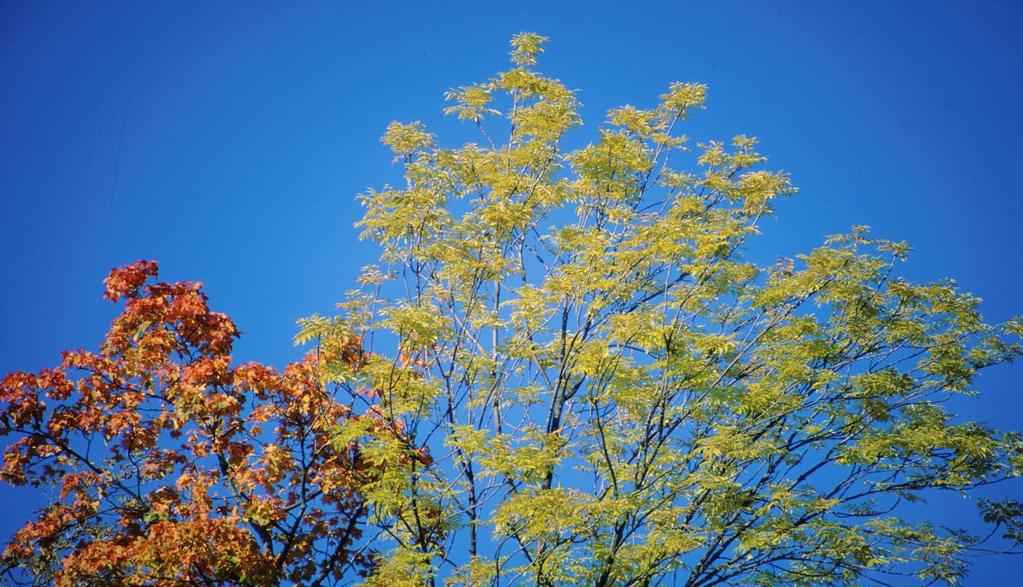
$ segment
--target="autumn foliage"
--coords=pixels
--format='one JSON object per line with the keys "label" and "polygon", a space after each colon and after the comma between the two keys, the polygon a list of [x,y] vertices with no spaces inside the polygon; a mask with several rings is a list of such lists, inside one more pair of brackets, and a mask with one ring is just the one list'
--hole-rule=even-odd
{"label": "autumn foliage", "polygon": [[[313,585],[334,584],[342,575],[365,574],[372,566],[372,554],[360,544],[367,507],[360,488],[380,477],[388,463],[363,457],[361,444],[350,437],[339,443],[334,436],[340,426],[356,422],[365,435],[401,436],[376,410],[361,416],[336,398],[322,381],[320,353],[314,352],[280,372],[254,362],[232,367],[231,346],[240,333],[228,316],[210,310],[200,283],[152,283],[158,272],[156,262],[142,261],[112,271],[105,281],[107,299],[125,303],[98,352],[66,351],[59,366],[36,373],[13,372],[0,383],[0,434],[13,438],[3,455],[2,479],[13,484],[56,489],[49,505],[19,531],[2,555],[8,579],[37,583],[146,585],[217,584],[267,585],[289,580]],[[349,368],[356,371],[363,356],[355,338],[343,350]]]}
{"label": "autumn foliage", "polygon": [[[762,266],[747,251],[781,200],[796,192],[786,173],[769,168],[753,137],[691,143],[682,130],[708,99],[702,83],[671,83],[652,106],[614,108],[586,146],[566,151],[583,122],[575,91],[536,69],[546,38],[526,32],[512,38],[511,67],[484,81],[448,91],[446,113],[475,126],[478,141],[449,147],[419,122],[390,124],[383,137],[405,180],[363,193],[362,237],[378,245],[379,263],[366,266],[333,315],[301,318],[295,343],[315,345],[307,358],[282,370],[231,361],[238,330],[228,317],[210,310],[199,283],[153,283],[158,267],[146,260],[111,272],[105,296],[124,305],[99,352],[68,351],[57,369],[8,375],[0,385],[0,433],[12,439],[3,456],[2,479],[53,493],[50,505],[19,531],[2,556],[10,578],[57,585],[339,585],[365,579],[366,585],[615,586],[687,585],[834,586],[961,582],[975,553],[1023,552],[1023,501],[975,490],[1023,478],[1023,434],[958,417],[953,411],[977,394],[977,374],[1023,356],[1023,318],[988,324],[977,299],[948,280],[915,283],[899,275],[911,248],[856,226],[805,253]],[[934,498],[972,499],[990,530],[979,535],[914,515],[906,505]]]}

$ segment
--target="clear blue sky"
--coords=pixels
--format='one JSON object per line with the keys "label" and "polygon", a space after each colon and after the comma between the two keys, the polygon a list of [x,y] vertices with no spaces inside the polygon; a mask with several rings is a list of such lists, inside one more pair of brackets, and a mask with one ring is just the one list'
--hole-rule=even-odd
{"label": "clear blue sky", "polygon": [[[390,119],[422,119],[444,139],[459,140],[464,132],[439,114],[445,89],[485,78],[507,65],[507,40],[524,29],[551,37],[541,67],[579,90],[587,123],[600,122],[606,108],[623,103],[650,105],[670,81],[698,81],[710,85],[709,106],[685,131],[696,139],[757,135],[774,164],[789,171],[802,193],[783,204],[752,252],[760,260],[803,251],[854,224],[869,224],[880,237],[909,240],[917,249],[905,272],[918,281],[950,275],[983,299],[986,316],[995,321],[1022,312],[1023,259],[1020,142],[1023,130],[1023,4],[1011,2],[656,2],[546,2],[346,2],[265,3],[146,3],[7,2],[0,4],[0,337],[0,371],[52,366],[63,348],[96,346],[116,309],[100,298],[100,281],[110,267],[143,258],[159,259],[165,278],[203,280],[215,307],[230,314],[244,332],[236,357],[280,364],[300,354],[290,344],[296,317],[332,310],[360,267],[376,259],[351,227],[361,214],[353,195],[399,178],[378,137]],[[1023,429],[1017,365],[986,374],[978,383],[984,395],[960,411],[1001,427]],[[8,534],[40,497],[0,487],[0,534]],[[1011,585],[1020,559],[981,559],[967,585]]]}

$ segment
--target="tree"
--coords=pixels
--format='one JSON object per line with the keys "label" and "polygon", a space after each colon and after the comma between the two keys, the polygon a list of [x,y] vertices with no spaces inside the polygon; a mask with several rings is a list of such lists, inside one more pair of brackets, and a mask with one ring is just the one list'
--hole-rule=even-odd
{"label": "tree", "polygon": [[[357,427],[366,435],[399,442],[404,436],[373,411],[359,416],[330,393],[321,380],[322,357],[313,352],[281,373],[256,363],[231,366],[231,348],[238,331],[228,316],[210,310],[199,283],[144,284],[158,273],[155,262],[143,261],[113,271],[105,281],[107,298],[126,301],[124,310],[115,320],[99,352],[67,351],[59,367],[36,374],[13,372],[0,381],[0,434],[17,437],[4,451],[1,478],[10,483],[57,490],[50,505],[18,532],[2,555],[8,580],[63,585],[272,585],[286,579],[308,585],[331,585],[347,574],[366,573],[373,563],[367,549],[359,545],[368,506],[360,487],[387,474],[388,464],[351,434],[340,443],[335,432],[343,426]],[[363,358],[358,339],[336,346],[334,359],[356,367]]]}
{"label": "tree", "polygon": [[[7,556],[76,582],[83,555],[113,549],[119,581],[139,572],[187,573],[190,580],[257,581],[345,579],[351,565],[364,571],[368,584],[589,585],[857,584],[896,575],[954,584],[966,571],[965,555],[978,547],[1010,550],[1021,543],[1023,504],[1010,500],[980,502],[995,543],[899,515],[901,505],[943,491],[963,492],[1021,474],[1023,436],[956,419],[945,407],[948,399],[970,396],[976,372],[1019,355],[1023,321],[986,325],[973,298],[948,281],[916,285],[895,274],[909,246],[873,238],[860,226],[803,256],[759,268],[742,254],[776,199],[795,192],[786,174],[766,169],[752,137],[697,144],[695,156],[678,129],[705,101],[704,85],[673,83],[652,109],[612,109],[595,142],[573,151],[562,147],[568,132],[582,125],[574,92],[535,69],[545,38],[523,33],[512,40],[512,68],[483,83],[451,90],[447,113],[478,128],[480,142],[442,148],[420,122],[390,124],[383,138],[404,170],[404,185],[366,192],[361,234],[381,247],[380,264],[367,266],[335,316],[303,318],[296,342],[316,345],[308,360],[266,383],[216,353],[218,373],[185,386],[195,402],[178,401],[179,380],[235,334],[218,318],[219,345],[185,337],[199,355],[135,364],[154,322],[132,307],[170,298],[162,285],[136,296],[108,338],[103,360],[134,365],[118,377],[174,404],[144,421],[83,427],[81,443],[112,426],[122,438],[139,437],[140,423],[186,418],[202,449],[194,460],[226,458],[227,467],[209,466],[199,487],[224,489],[220,510],[182,498],[165,515],[121,484],[137,444],[108,444],[119,468],[106,476],[99,501],[116,494],[109,515],[96,504],[95,482],[66,492],[86,505],[58,505],[43,515],[62,530],[23,529]],[[61,410],[33,403],[68,386],[62,375],[8,376],[3,388],[7,430],[39,435]],[[149,562],[162,539],[159,527],[222,524],[233,556],[198,556],[193,567]],[[247,423],[266,401],[276,407],[267,422],[298,411],[314,447],[304,454],[299,432],[267,445],[257,433],[217,443],[229,422]],[[32,439],[7,450],[5,479],[50,484],[65,471],[37,473],[55,449]],[[294,508],[311,477],[330,514],[300,515]],[[308,391],[275,404],[266,389],[292,388],[297,378]],[[108,284],[132,276],[124,292],[137,293],[137,267],[113,274]],[[83,399],[105,384],[94,377],[74,386]],[[148,383],[168,363],[183,375]],[[270,445],[289,452],[275,469]],[[185,470],[176,460],[155,483]],[[116,540],[149,545],[127,554]],[[309,474],[301,454],[322,456]],[[281,549],[287,540],[304,545],[300,555]],[[162,441],[145,433],[147,456]],[[69,354],[65,367],[94,366]],[[133,520],[121,527],[109,520],[113,514]],[[203,530],[208,545],[222,540]]]}
{"label": "tree", "polygon": [[[391,124],[382,138],[404,170],[405,185],[366,192],[361,234],[382,247],[381,267],[369,267],[338,317],[305,320],[301,340],[358,335],[382,349],[343,386],[373,390],[383,410],[436,456],[431,466],[411,463],[399,489],[368,493],[369,502],[387,504],[372,519],[391,531],[395,550],[377,572],[420,577],[443,574],[471,584],[650,585],[670,577],[672,584],[855,584],[888,572],[953,582],[964,573],[963,554],[978,543],[966,535],[898,517],[899,505],[939,490],[963,491],[1021,473],[1021,436],[957,420],[942,407],[948,398],[968,395],[977,370],[1015,358],[1023,323],[987,326],[978,312],[978,300],[946,281],[914,285],[894,273],[910,247],[870,237],[860,226],[808,254],[763,268],[744,260],[742,252],[777,199],[795,191],[785,173],[768,170],[751,137],[698,144],[693,156],[678,129],[705,101],[704,85],[673,83],[652,109],[626,106],[612,110],[594,143],[566,153],[562,139],[581,123],[574,91],[534,69],[545,38],[523,33],[512,40],[512,67],[487,82],[451,90],[445,112],[478,127],[480,142],[445,148],[419,122]],[[1018,540],[1017,502],[984,502],[986,516]],[[421,540],[423,508],[443,512],[444,527]]]}

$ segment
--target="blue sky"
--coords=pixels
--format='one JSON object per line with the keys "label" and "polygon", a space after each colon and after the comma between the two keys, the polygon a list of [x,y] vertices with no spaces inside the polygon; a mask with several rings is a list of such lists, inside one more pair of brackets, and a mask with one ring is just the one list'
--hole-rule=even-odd
{"label": "blue sky", "polygon": [[[728,1],[603,3],[497,2],[277,3],[0,3],[0,224],[0,372],[54,365],[62,348],[96,346],[117,308],[101,299],[101,280],[110,267],[143,258],[159,259],[165,278],[203,280],[215,307],[230,314],[243,330],[236,357],[279,364],[299,356],[290,343],[296,317],[330,311],[376,251],[357,240],[355,194],[400,179],[378,138],[388,121],[420,119],[452,144],[468,135],[440,113],[445,89],[486,78],[507,65],[507,41],[513,33],[528,29],[551,37],[541,68],[579,90],[588,127],[576,137],[584,143],[609,107],[621,104],[650,105],[670,81],[697,81],[710,85],[708,109],[694,117],[685,132],[695,139],[728,138],[741,132],[759,137],[774,165],[789,171],[801,194],[783,203],[753,247],[753,257],[766,260],[805,250],[854,224],[869,224],[878,236],[911,242],[917,250],[904,271],[917,281],[948,276],[984,299],[983,311],[993,321],[1023,312],[1018,290],[1023,283],[1023,199],[1017,178],[1023,122],[1023,5],[1010,2],[945,2],[768,3]],[[985,374],[978,383],[982,397],[961,406],[961,413],[1006,428],[1023,429],[1016,365]],[[0,533],[7,534],[39,497],[5,488],[0,490]],[[1006,584],[1018,560],[983,559],[968,584]]]}

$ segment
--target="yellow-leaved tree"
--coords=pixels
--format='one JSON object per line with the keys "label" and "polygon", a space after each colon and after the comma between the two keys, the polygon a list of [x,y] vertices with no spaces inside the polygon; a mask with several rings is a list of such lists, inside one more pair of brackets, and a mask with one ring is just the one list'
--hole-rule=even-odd
{"label": "yellow-leaved tree", "polygon": [[[479,128],[478,142],[445,147],[421,123],[391,123],[382,139],[404,169],[405,185],[366,192],[361,235],[381,246],[380,264],[369,266],[337,316],[301,320],[300,342],[316,341],[328,355],[336,340],[366,340],[366,362],[356,370],[340,359],[333,380],[399,424],[411,442],[380,445],[380,461],[404,452],[406,468],[369,485],[370,520],[387,545],[370,580],[375,584],[568,585],[857,584],[887,576],[955,583],[980,538],[900,516],[899,506],[938,491],[961,492],[1020,474],[1022,437],[956,419],[942,406],[949,397],[969,395],[977,371],[1017,356],[1021,322],[993,326],[981,321],[977,299],[945,280],[917,285],[897,276],[908,246],[875,238],[859,226],[806,254],[762,268],[741,254],[776,200],[795,191],[785,173],[768,169],[752,137],[691,144],[681,132],[688,117],[705,106],[705,85],[672,83],[652,109],[625,106],[610,111],[591,144],[575,151],[562,150],[563,138],[582,124],[574,91],[535,69],[545,38],[523,33],[512,39],[512,67],[487,81],[449,91],[446,113]],[[1000,549],[1019,545],[1019,502],[980,501]]]}

